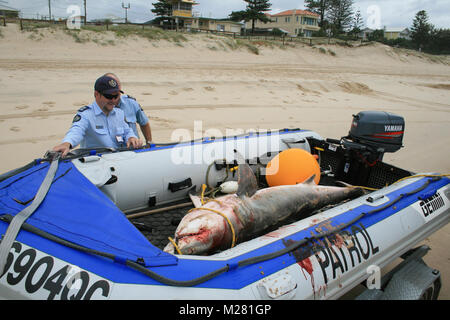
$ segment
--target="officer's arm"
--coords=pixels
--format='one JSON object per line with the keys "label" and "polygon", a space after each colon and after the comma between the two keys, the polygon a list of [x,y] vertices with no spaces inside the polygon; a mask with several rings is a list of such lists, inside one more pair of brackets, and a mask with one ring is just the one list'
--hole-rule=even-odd
{"label": "officer's arm", "polygon": [[135,101],[133,101],[134,103],[134,109],[136,116],[136,121],[142,126],[146,125],[147,124],[149,120],[147,116],[140,105]]}
{"label": "officer's arm", "polygon": [[137,123],[139,123],[140,127],[145,139],[146,143],[151,142],[152,140],[151,128],[150,125],[149,120],[147,116],[140,105],[135,101],[134,102],[135,109],[136,115],[136,119]]}
{"label": "officer's arm", "polygon": [[58,145],[53,148],[53,151],[57,152],[61,152],[62,153],[62,157],[65,157],[70,150],[72,146],[71,145],[71,144],[67,142],[64,142],[59,145]]}
{"label": "officer's arm", "polygon": [[124,128],[124,134],[125,140],[127,143],[127,147],[133,146],[131,147],[136,148],[142,146],[142,141],[137,138],[133,131],[125,121],[125,120],[122,121],[122,125]]}
{"label": "officer's arm", "polygon": [[81,114],[83,113],[79,113],[74,117],[71,128],[69,130],[63,140],[63,143],[68,143],[72,146],[70,147],[72,148],[76,147],[82,140],[85,137],[86,131],[89,126],[89,121],[86,115]]}
{"label": "officer's arm", "polygon": [[145,139],[146,143],[148,143],[152,141],[152,136],[151,131],[150,124],[148,121],[145,125],[141,125],[140,127]]}

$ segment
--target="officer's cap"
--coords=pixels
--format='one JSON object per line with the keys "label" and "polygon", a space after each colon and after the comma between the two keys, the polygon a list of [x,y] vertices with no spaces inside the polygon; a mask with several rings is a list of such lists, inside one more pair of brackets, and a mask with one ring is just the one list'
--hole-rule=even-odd
{"label": "officer's cap", "polygon": [[123,93],[119,88],[117,81],[113,78],[108,76],[102,76],[96,80],[94,87],[95,91],[97,91],[102,94],[111,94],[120,92]]}

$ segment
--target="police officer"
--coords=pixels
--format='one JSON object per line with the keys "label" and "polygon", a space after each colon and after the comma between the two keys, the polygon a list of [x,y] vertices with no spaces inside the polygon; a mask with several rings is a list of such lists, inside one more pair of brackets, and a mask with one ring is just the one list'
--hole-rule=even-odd
{"label": "police officer", "polygon": [[55,146],[52,150],[62,152],[63,157],[73,148],[80,144],[80,148],[91,148],[108,147],[115,148],[127,146],[135,148],[139,147],[143,144],[137,137],[125,121],[125,116],[122,110],[113,107],[118,103],[120,95],[120,89],[116,80],[111,77],[103,76],[96,80],[94,87],[94,93],[95,101],[89,105],[79,109],[73,120],[72,125],[60,145]]}
{"label": "police officer", "polygon": [[[133,130],[135,135],[139,138],[139,134],[137,128],[137,123],[139,124],[142,132],[145,139],[146,143],[152,143],[152,137],[150,125],[148,118],[139,104],[136,99],[126,94],[122,94],[119,101],[117,107],[121,109],[125,113],[125,117],[126,121]],[[123,93],[121,83],[118,77],[113,73],[107,73],[103,76],[108,76],[114,78],[118,84],[121,93]]]}

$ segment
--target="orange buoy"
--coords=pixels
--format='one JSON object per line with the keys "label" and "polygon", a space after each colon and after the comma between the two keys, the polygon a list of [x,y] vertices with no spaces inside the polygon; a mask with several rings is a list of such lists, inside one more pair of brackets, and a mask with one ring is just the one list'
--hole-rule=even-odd
{"label": "orange buoy", "polygon": [[303,182],[315,174],[314,180],[317,185],[320,180],[320,167],[315,157],[310,153],[302,149],[293,149],[295,148],[282,151],[269,162],[266,168],[266,180],[269,186],[290,185],[294,185]]}

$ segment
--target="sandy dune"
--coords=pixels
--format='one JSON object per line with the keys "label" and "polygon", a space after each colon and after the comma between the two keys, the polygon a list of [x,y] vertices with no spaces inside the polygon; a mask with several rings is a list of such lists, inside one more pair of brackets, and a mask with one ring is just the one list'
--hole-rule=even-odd
{"label": "sandy dune", "polygon": [[[106,72],[114,72],[121,78],[126,92],[136,98],[150,118],[154,142],[169,142],[174,129],[183,128],[193,131],[194,121],[202,121],[203,130],[216,129],[226,135],[228,129],[255,129],[302,128],[315,130],[325,137],[338,138],[347,134],[353,114],[363,110],[382,110],[396,113],[405,117],[406,129],[403,149],[396,153],[385,155],[385,161],[417,172],[450,173],[450,60],[447,56],[438,58],[376,44],[352,48],[329,45],[319,45],[315,48],[300,44],[283,48],[260,44],[258,56],[245,47],[233,48],[228,39],[202,35],[187,35],[188,42],[150,41],[138,38],[117,38],[112,34],[84,32],[91,41],[78,43],[69,35],[61,31],[20,32],[15,24],[1,27],[0,50],[0,151],[3,156],[0,165],[0,172],[8,171],[43,156],[46,150],[59,143],[68,128],[77,109],[93,101],[93,84],[96,78]],[[440,299],[450,299],[450,257],[446,244],[450,242],[450,226],[446,226],[425,241],[433,248],[426,258],[428,263],[442,272],[444,283]]]}

